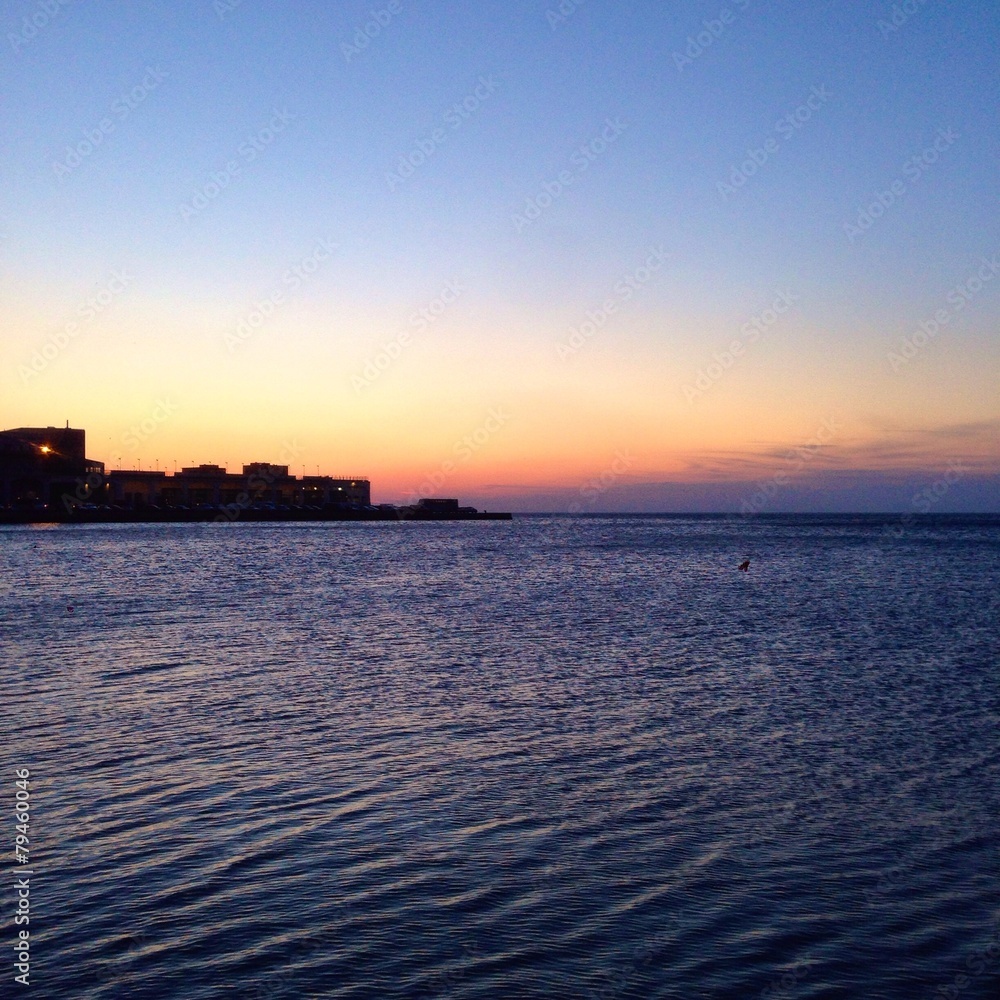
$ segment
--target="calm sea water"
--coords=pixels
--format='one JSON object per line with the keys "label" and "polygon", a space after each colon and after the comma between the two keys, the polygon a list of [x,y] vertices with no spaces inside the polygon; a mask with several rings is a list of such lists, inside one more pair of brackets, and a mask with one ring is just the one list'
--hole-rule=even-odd
{"label": "calm sea water", "polygon": [[[1000,989],[1000,518],[944,518],[908,526],[880,518],[620,518],[520,518],[510,523],[143,525],[0,529],[0,620],[6,800],[13,800],[15,766],[31,769],[31,991],[15,986],[12,947],[4,947],[3,995],[86,998],[330,997],[577,998],[997,998]],[[14,863],[2,884],[6,939],[13,941]]]}

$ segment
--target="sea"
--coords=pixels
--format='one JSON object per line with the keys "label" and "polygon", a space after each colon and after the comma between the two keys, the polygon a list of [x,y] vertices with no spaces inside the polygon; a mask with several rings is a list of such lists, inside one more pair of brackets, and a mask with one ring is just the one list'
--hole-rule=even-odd
{"label": "sea", "polygon": [[[52,525],[0,527],[0,661],[2,665],[3,964],[0,996],[86,1000],[182,998],[730,998],[997,999],[1000,988],[1000,517],[720,516],[525,516],[506,522]],[[14,981],[25,958],[30,986]]]}

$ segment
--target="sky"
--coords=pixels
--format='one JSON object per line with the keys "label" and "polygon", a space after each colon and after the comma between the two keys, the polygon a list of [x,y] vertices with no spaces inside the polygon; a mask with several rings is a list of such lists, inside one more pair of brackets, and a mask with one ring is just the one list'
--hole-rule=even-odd
{"label": "sky", "polygon": [[129,4],[16,0],[3,5],[0,75],[4,140],[0,149],[0,427],[69,425],[87,429],[88,456],[120,469],[272,461],[309,474],[369,476],[377,503],[446,495],[487,508],[521,511],[1000,511],[1000,136],[1000,9],[993,0],[645,2],[637,0],[347,0],[329,4],[256,0],[138,0]]}

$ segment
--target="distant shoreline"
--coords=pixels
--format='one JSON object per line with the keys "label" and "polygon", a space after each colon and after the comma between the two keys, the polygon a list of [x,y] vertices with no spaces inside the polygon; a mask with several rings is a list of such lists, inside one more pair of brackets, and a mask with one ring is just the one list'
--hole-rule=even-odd
{"label": "distant shoreline", "polygon": [[233,513],[225,509],[199,510],[159,510],[155,512],[132,510],[99,510],[77,510],[72,513],[56,511],[0,511],[0,525],[61,524],[206,523],[227,523],[247,522],[254,523],[294,522],[449,521],[512,520],[512,513],[463,510],[455,511],[422,511],[409,508],[381,508],[373,510],[352,510],[328,511],[294,508],[287,510],[244,510]]}
{"label": "distant shoreline", "polygon": [[415,511],[411,508],[383,505],[377,509],[322,511],[293,508],[285,511],[246,509],[235,515],[222,509],[172,511],[78,510],[71,514],[63,511],[0,510],[0,525],[66,524],[239,523],[289,523],[420,521],[509,521],[515,519],[604,520],[697,520],[709,522],[741,521],[749,525],[780,524],[792,522],[822,526],[867,527],[877,528],[901,525],[905,528],[1000,527],[1000,513],[991,512],[918,514],[909,516],[903,525],[899,512],[770,512],[747,515],[731,512],[505,512],[490,512],[467,509],[457,512]]}

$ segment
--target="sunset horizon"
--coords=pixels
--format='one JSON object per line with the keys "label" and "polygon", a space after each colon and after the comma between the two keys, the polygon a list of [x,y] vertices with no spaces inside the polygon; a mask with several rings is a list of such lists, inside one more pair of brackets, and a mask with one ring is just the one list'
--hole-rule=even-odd
{"label": "sunset horizon", "polygon": [[90,452],[110,469],[273,460],[291,443],[309,471],[364,471],[389,503],[424,487],[518,509],[737,510],[762,481],[781,485],[767,509],[915,510],[914,498],[953,471],[935,510],[1000,510],[1000,281],[1000,239],[992,222],[998,187],[987,116],[992,8],[784,11],[780,19],[741,0],[724,9],[622,14],[600,3],[442,11],[430,20],[405,3],[313,10],[294,6],[280,19],[261,4],[224,3],[172,15],[155,3],[140,13],[67,8],[15,23],[7,40],[11,116],[19,141],[0,154],[9,182],[1,198],[0,279],[8,334],[0,348],[0,423],[7,428],[65,422],[87,429]]}
{"label": "sunset horizon", "polygon": [[[305,446],[320,433],[291,433],[265,449],[246,439],[241,448],[214,446],[197,455],[192,447],[176,451],[181,457],[140,457],[132,464],[100,452],[100,438],[86,427],[88,458],[104,463],[107,470],[163,471],[168,477],[185,467],[216,464],[235,474],[245,465],[262,462],[288,466],[291,475],[366,479],[372,483],[373,503],[409,503],[420,497],[455,495],[478,506],[524,513],[767,513],[802,512],[911,514],[996,513],[1000,480],[987,448],[977,448],[977,435],[986,438],[991,428],[959,427],[948,429],[955,445],[942,451],[964,457],[937,457],[934,436],[895,434],[876,446],[857,443],[849,447],[835,419],[825,421],[793,447],[781,442],[734,454],[707,452],[679,457],[675,470],[645,470],[638,455],[625,447],[607,451],[603,468],[576,466],[564,458],[562,476],[553,473],[554,459],[533,476],[515,460],[483,470],[476,454],[503,430],[509,416],[500,408],[492,408],[477,427],[440,452],[440,457],[400,468],[376,459],[312,461],[320,451]],[[125,431],[125,440],[141,444],[174,414],[169,398],[158,401],[151,414]],[[879,459],[891,446],[893,461],[889,467]],[[508,472],[510,480],[496,482],[497,472]],[[60,427],[42,422],[37,427]]]}

